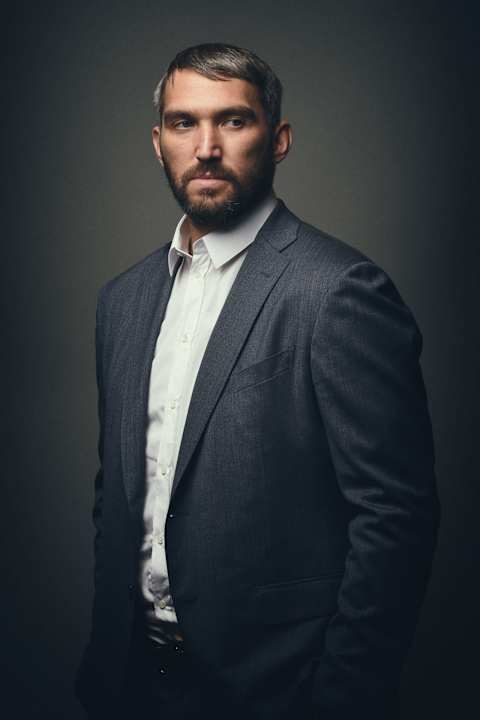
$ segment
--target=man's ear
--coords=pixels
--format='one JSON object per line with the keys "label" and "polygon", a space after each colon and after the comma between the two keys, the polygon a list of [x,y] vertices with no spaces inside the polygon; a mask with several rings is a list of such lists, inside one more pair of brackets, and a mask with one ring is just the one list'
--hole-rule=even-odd
{"label": "man's ear", "polygon": [[289,122],[283,119],[276,127],[274,133],[274,159],[277,164],[281,162],[287,155],[291,147],[293,140],[292,128]]}
{"label": "man's ear", "polygon": [[152,130],[152,139],[154,150],[158,160],[162,166],[162,168],[164,164],[160,146],[160,126],[154,126]]}

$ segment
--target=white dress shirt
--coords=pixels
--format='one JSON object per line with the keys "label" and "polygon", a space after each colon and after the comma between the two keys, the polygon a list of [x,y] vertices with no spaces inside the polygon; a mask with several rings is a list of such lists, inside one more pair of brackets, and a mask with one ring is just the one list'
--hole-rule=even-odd
{"label": "white dress shirt", "polygon": [[278,202],[273,192],[232,230],[211,232],[193,242],[191,255],[183,216],[177,225],[168,256],[169,273],[173,275],[176,263],[180,262],[156,345],[151,370],[148,401],[148,415],[146,435],[146,495],[143,515],[144,532],[140,558],[140,581],[148,634],[155,641],[163,643],[174,637],[180,638],[177,618],[170,593],[165,550],[164,532],[174,474],[187,413],[197,373],[212,331],[250,245]]}

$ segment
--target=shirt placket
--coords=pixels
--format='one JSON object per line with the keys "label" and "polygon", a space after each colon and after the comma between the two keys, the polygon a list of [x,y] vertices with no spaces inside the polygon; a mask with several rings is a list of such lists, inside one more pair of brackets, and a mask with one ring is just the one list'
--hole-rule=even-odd
{"label": "shirt placket", "polygon": [[185,381],[188,375],[196,334],[205,294],[205,278],[210,265],[210,260],[205,247],[196,247],[191,258],[185,258],[187,279],[184,299],[178,333],[175,336],[176,351],[174,364],[170,371],[165,408],[164,421],[159,446],[156,477],[156,488],[153,521],[152,546],[152,587],[157,614],[168,607],[170,599],[165,586],[168,575],[167,570],[164,535],[165,525],[165,512],[168,507],[174,472],[174,468],[180,440],[177,428],[180,413],[184,412],[185,394]]}

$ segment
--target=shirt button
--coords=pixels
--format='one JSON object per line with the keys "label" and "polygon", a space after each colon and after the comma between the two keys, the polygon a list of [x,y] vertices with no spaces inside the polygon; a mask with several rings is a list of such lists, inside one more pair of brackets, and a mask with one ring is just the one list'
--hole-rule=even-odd
{"label": "shirt button", "polygon": [[166,601],[162,599],[159,603],[159,607],[163,609],[164,608],[165,608],[167,603],[166,602]]}
{"label": "shirt button", "polygon": [[176,402],[175,400],[171,400],[170,405],[170,409],[172,409],[172,410],[176,408]]}
{"label": "shirt button", "polygon": [[187,343],[188,341],[188,333],[187,335],[186,333],[182,335],[181,340],[182,343]]}

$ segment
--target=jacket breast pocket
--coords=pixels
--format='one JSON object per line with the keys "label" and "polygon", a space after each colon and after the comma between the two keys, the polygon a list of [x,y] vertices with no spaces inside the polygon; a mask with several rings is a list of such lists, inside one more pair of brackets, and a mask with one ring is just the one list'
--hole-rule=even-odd
{"label": "jacket breast pocket", "polygon": [[286,371],[291,367],[293,358],[293,349],[295,348],[291,347],[269,356],[241,370],[235,371],[231,375],[226,387],[226,392],[233,393],[269,380]]}
{"label": "jacket breast pocket", "polygon": [[257,619],[266,624],[275,624],[331,615],[335,613],[337,609],[338,590],[344,573],[342,572],[267,585],[259,586],[254,589],[254,611]]}

